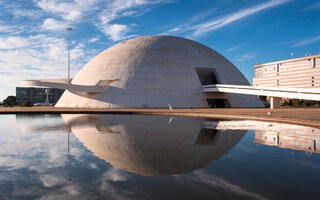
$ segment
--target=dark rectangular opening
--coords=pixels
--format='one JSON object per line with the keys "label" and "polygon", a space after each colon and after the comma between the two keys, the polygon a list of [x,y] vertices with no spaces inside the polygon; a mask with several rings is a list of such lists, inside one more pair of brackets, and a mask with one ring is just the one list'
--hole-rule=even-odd
{"label": "dark rectangular opening", "polygon": [[221,82],[217,79],[219,79],[215,72],[215,70],[211,68],[195,68],[196,71],[198,76],[201,83],[201,85],[209,85],[218,84]]}
{"label": "dark rectangular opening", "polygon": [[210,129],[202,128],[196,142],[196,144],[205,145],[214,145],[216,142],[218,138],[218,131],[215,129]]}
{"label": "dark rectangular opening", "polygon": [[207,99],[207,101],[210,109],[211,108],[223,108],[230,107],[229,103],[227,99]]}

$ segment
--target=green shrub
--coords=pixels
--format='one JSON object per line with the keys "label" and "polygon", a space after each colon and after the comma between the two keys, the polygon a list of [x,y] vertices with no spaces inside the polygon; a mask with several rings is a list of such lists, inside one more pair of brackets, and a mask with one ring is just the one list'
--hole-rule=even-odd
{"label": "green shrub", "polygon": [[22,104],[22,107],[32,107],[33,106],[33,102],[32,102],[28,100],[26,101]]}
{"label": "green shrub", "polygon": [[9,96],[4,100],[3,101],[4,106],[7,106],[12,107],[17,105],[16,98],[15,96]]}

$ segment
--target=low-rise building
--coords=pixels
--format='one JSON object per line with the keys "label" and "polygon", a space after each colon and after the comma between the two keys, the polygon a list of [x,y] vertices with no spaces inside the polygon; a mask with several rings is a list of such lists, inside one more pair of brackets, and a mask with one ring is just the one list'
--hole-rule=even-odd
{"label": "low-rise building", "polygon": [[255,78],[253,78],[253,86],[272,87],[281,87],[304,88],[320,88],[320,55],[316,55],[314,56],[310,56],[292,59],[273,62],[262,64],[258,64],[254,66],[255,70]]}
{"label": "low-rise building", "polygon": [[[65,90],[54,88],[44,88],[24,87],[16,87],[16,100],[19,106],[20,105],[21,106],[24,102],[29,100],[35,104],[40,103],[44,103],[46,99],[46,96],[48,92],[48,99],[50,104],[55,104],[59,100],[62,95],[64,91]],[[46,92],[47,89],[47,93]]]}

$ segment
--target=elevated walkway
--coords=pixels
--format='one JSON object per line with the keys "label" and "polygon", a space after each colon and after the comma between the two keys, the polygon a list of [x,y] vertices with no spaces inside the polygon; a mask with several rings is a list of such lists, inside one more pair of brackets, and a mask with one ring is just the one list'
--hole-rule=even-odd
{"label": "elevated walkway", "polygon": [[45,79],[43,80],[26,80],[22,81],[23,86],[24,85],[33,86],[38,86],[56,88],[68,90],[77,92],[81,92],[91,94],[96,94],[104,92],[110,85],[112,83],[118,80],[102,80],[98,81],[95,85],[83,85],[73,84],[71,83],[72,79]]}
{"label": "elevated walkway", "polygon": [[202,86],[203,88],[203,92],[208,93],[213,92],[217,93],[217,92],[242,94],[251,95],[255,95],[266,96],[271,97],[271,108],[279,108],[280,104],[280,98],[287,98],[300,99],[320,101],[320,89],[308,89],[298,88],[276,87],[261,87],[241,85],[230,85],[220,84],[216,84],[214,85],[206,85]]}

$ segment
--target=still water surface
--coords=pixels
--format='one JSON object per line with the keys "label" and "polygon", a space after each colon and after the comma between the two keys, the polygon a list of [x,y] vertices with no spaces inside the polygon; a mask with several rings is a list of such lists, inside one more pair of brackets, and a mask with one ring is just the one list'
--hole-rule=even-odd
{"label": "still water surface", "polygon": [[266,122],[250,121],[214,121],[209,119],[184,117],[128,115],[0,115],[1,124],[0,131],[0,199],[320,199],[320,171],[320,129],[301,126]]}

